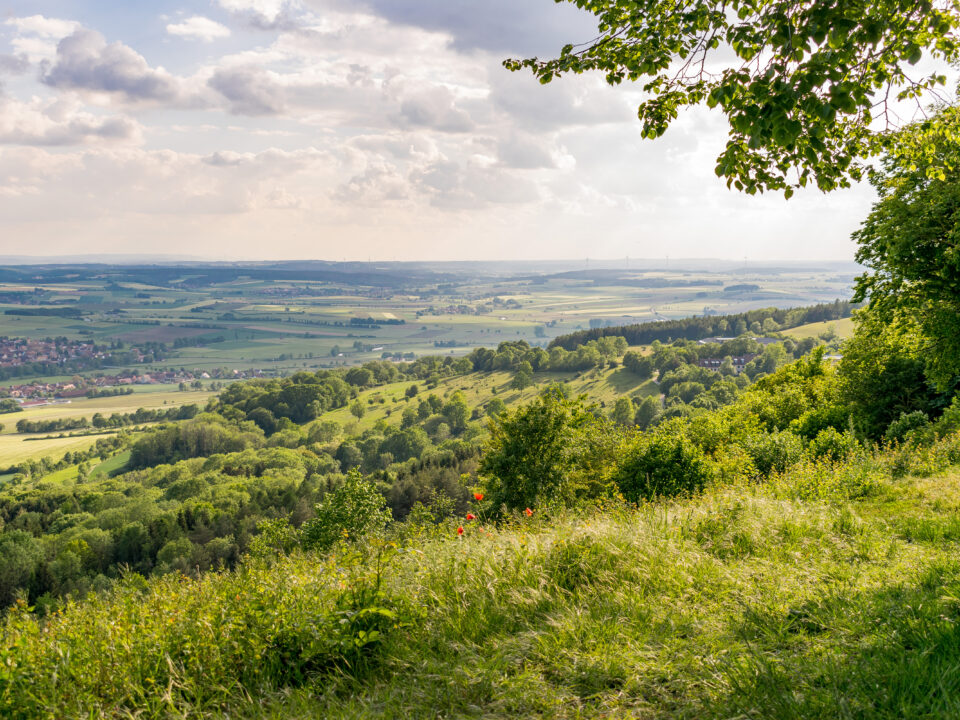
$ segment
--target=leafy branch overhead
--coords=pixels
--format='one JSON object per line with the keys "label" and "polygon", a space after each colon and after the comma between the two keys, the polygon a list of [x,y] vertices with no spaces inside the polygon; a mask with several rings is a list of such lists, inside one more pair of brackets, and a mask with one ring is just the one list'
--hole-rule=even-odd
{"label": "leafy branch overhead", "polygon": [[703,103],[720,108],[730,121],[729,139],[716,164],[716,173],[730,185],[750,194],[779,189],[789,198],[795,188],[814,183],[823,191],[844,187],[863,176],[863,160],[881,150],[898,121],[896,105],[904,100],[915,102],[947,81],[941,73],[914,76],[910,71],[925,57],[944,65],[957,60],[960,49],[956,33],[960,20],[960,0],[685,0],[555,0],[569,2],[597,16],[599,36],[587,44],[565,46],[556,59],[509,59],[503,64],[511,71],[529,67],[543,84],[566,73],[603,72],[611,85],[640,80],[649,96],[637,110],[646,138],[661,137],[683,107]]}

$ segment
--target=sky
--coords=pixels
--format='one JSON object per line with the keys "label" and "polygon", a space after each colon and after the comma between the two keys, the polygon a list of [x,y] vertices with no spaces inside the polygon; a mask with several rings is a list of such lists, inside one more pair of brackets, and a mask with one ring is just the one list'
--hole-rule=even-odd
{"label": "sky", "polygon": [[702,109],[684,113],[661,140],[642,140],[635,109],[642,98],[636,86],[607,87],[600,77],[574,76],[542,86],[531,75],[503,70],[505,57],[551,56],[567,42],[584,42],[596,36],[595,18],[568,4],[531,0],[0,0],[0,255],[165,254],[211,259],[456,260],[703,257],[760,260],[851,260],[855,251],[850,236],[868,212],[874,195],[867,185],[828,194],[806,189],[787,202],[780,196],[746,197],[728,189],[712,170],[725,141],[726,125],[721,114]]}

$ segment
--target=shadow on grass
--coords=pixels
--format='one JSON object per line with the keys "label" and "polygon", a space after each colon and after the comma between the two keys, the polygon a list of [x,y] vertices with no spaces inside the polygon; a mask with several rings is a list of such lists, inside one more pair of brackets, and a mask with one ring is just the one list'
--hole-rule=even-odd
{"label": "shadow on grass", "polygon": [[717,668],[728,689],[711,709],[710,717],[763,718],[767,720],[822,718],[849,718],[877,720],[919,718],[960,719],[960,563],[933,565],[915,582],[868,592],[830,595],[780,613],[745,612],[743,630],[750,652],[726,661]]}

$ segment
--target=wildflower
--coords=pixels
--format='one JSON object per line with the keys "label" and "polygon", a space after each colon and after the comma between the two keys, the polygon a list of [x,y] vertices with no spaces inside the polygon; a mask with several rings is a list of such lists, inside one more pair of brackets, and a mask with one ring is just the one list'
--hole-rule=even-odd
{"label": "wildflower", "polygon": [[457,532],[458,536],[462,536],[464,532],[464,528],[461,526],[457,528]]}
{"label": "wildflower", "polygon": [[478,492],[473,494],[476,501],[482,501],[484,497],[483,493]]}
{"label": "wildflower", "polygon": [[466,514],[466,518],[468,521],[475,520],[476,518],[476,516],[471,513]]}
{"label": "wildflower", "polygon": [[533,511],[528,507],[527,507],[524,512],[529,517],[533,515]]}

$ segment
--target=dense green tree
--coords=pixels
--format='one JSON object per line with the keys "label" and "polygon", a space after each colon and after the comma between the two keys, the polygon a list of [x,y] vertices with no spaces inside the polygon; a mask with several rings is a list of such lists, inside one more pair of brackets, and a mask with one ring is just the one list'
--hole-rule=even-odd
{"label": "dense green tree", "polygon": [[722,111],[730,122],[729,140],[716,165],[716,173],[737,188],[750,193],[781,188],[789,198],[794,188],[811,183],[826,191],[862,177],[862,160],[881,147],[885,133],[872,127],[876,119],[894,120],[892,102],[918,95],[945,82],[944,75],[914,76],[909,69],[926,56],[944,68],[959,55],[955,32],[960,24],[957,0],[693,0],[681,4],[668,0],[567,0],[598,17],[598,37],[589,43],[565,46],[557,59],[506,60],[508,69],[530,68],[544,84],[563,74],[601,71],[610,84],[641,80],[646,98],[638,108],[645,138],[661,137],[683,107],[705,103]]}
{"label": "dense green tree", "polygon": [[874,439],[883,436],[889,425],[903,414],[918,411],[930,414],[938,403],[938,394],[925,374],[926,360],[923,349],[924,340],[918,326],[903,316],[897,322],[889,323],[879,314],[864,312],[859,315],[856,334],[844,346],[844,355],[839,368],[840,388],[857,430]]}
{"label": "dense green tree", "polygon": [[896,324],[898,316],[916,322],[921,332],[922,351],[930,375],[944,388],[960,373],[960,107],[944,109],[929,121],[912,126],[902,132],[884,160],[882,170],[871,177],[879,198],[868,217],[853,237],[859,244],[857,260],[870,269],[858,279],[855,300],[868,300],[871,311],[888,324]]}
{"label": "dense green tree", "polygon": [[654,363],[651,357],[642,355],[634,351],[626,353],[623,358],[623,363],[625,368],[643,380],[649,379],[653,376],[655,369]]}
{"label": "dense green tree", "polygon": [[5,607],[12,602],[18,589],[26,586],[43,558],[43,551],[41,545],[30,533],[20,530],[14,530],[0,534],[0,607]]}
{"label": "dense green tree", "polygon": [[638,406],[634,418],[634,423],[640,430],[645,430],[651,426],[660,414],[661,410],[659,399],[652,396],[647,396]]}
{"label": "dense green tree", "polygon": [[569,504],[579,497],[596,494],[604,482],[604,473],[610,458],[608,444],[612,435],[607,426],[586,409],[580,401],[567,399],[557,390],[552,388],[544,392],[532,402],[512,412],[495,417],[490,424],[490,438],[479,469],[488,478],[489,498],[495,508],[522,509],[536,506]]}
{"label": "dense green tree", "polygon": [[631,398],[623,396],[617,399],[613,410],[611,413],[611,419],[619,425],[624,426],[632,425],[634,421],[635,409],[633,402]]}
{"label": "dense green tree", "polygon": [[307,548],[326,549],[343,540],[356,541],[383,530],[391,518],[385,499],[374,483],[366,479],[357,471],[352,471],[347,476],[343,484],[325,497],[323,502],[316,506],[316,517],[304,524],[301,533],[303,545]]}

